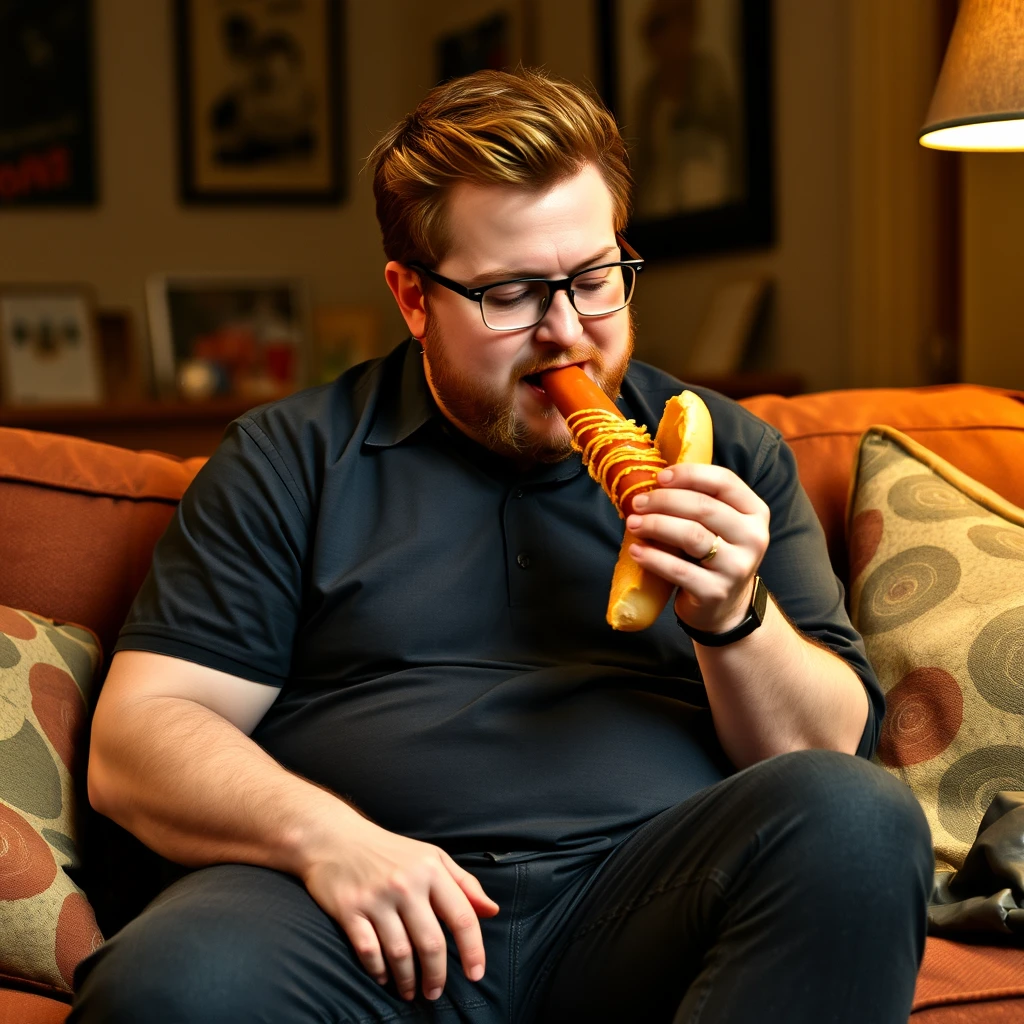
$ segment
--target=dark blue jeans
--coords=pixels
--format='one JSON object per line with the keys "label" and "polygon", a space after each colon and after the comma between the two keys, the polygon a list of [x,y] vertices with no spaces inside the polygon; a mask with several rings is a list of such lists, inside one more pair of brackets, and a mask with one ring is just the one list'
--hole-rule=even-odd
{"label": "dark blue jeans", "polygon": [[801,1023],[906,1024],[923,947],[932,864],[928,827],[910,792],[880,769],[853,757],[816,750],[780,756],[746,769],[648,821],[610,852],[583,855],[519,852],[459,857],[503,908],[496,918],[481,922],[488,955],[487,974],[477,985],[467,981],[451,948],[446,993],[435,1003],[405,1001],[367,976],[338,928],[291,876],[253,866],[223,865],[197,870],[172,885],[141,914],[80,966],[71,1024],[259,1022],[278,1024],[411,1022],[683,1024]]}

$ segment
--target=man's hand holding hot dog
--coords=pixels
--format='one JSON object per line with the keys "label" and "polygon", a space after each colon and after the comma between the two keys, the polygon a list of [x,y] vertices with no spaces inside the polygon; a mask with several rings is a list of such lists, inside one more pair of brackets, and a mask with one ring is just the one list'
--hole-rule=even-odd
{"label": "man's hand holding hot dog", "polygon": [[[799,749],[824,748],[855,753],[867,718],[867,698],[860,680],[844,660],[798,633],[769,596],[760,628],[721,648],[694,643],[720,742],[738,768],[769,756]],[[640,566],[680,588],[673,607],[681,622],[706,633],[724,633],[741,623],[750,610],[755,578],[769,541],[769,514],[764,501],[728,468],[686,462],[660,471],[657,488],[637,498],[625,526],[637,539],[629,552]]]}

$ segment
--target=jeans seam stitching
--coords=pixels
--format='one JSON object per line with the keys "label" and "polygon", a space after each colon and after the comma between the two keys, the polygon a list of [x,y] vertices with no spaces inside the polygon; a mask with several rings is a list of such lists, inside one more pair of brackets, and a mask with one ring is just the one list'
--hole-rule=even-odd
{"label": "jeans seam stitching", "polygon": [[518,957],[519,923],[516,913],[520,900],[520,889],[521,883],[525,891],[525,884],[526,864],[516,863],[515,868],[515,883],[512,902],[509,941],[508,964],[508,1017],[510,1024],[513,1019],[513,1011],[515,992],[516,966]]}
{"label": "jeans seam stitching", "polygon": [[689,885],[700,885],[710,882],[716,885],[720,890],[724,889],[723,882],[728,882],[728,877],[716,869],[712,869],[707,875],[677,879],[659,886],[636,898],[618,906],[602,915],[575,932],[569,941],[573,941],[647,904],[656,897]]}

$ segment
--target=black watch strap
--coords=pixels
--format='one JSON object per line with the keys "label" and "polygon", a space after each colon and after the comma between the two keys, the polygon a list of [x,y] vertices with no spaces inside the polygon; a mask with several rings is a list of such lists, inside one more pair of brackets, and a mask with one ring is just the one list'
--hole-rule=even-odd
{"label": "black watch strap", "polygon": [[758,574],[755,578],[753,595],[747,615],[738,625],[731,629],[721,633],[706,632],[689,626],[676,616],[678,624],[691,639],[705,647],[720,647],[728,645],[747,636],[760,626],[763,620],[768,598],[768,590]]}

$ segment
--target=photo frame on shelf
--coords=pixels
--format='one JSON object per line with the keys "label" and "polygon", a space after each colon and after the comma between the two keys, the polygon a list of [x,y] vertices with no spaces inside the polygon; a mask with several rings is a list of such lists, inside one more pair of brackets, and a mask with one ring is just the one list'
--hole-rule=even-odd
{"label": "photo frame on shelf", "polygon": [[121,405],[145,401],[149,396],[146,368],[143,364],[143,355],[135,329],[132,314],[128,310],[98,308],[96,312],[97,333],[103,373],[103,387],[105,398],[108,402]]}
{"label": "photo frame on shelf", "polygon": [[683,374],[689,377],[726,376],[742,371],[771,289],[771,280],[762,274],[720,283],[713,290],[686,358]]}
{"label": "photo frame on shelf", "polygon": [[617,119],[629,150],[635,183],[633,215],[627,231],[629,242],[646,258],[685,258],[727,251],[770,247],[775,237],[773,163],[771,36],[771,0],[597,0],[601,94]]}
{"label": "photo frame on shelf", "polygon": [[181,199],[188,204],[332,204],[344,198],[343,0],[218,0],[175,0]]}
{"label": "photo frame on shelf", "polygon": [[380,312],[376,306],[330,304],[317,307],[313,312],[313,345],[311,382],[315,384],[329,383],[351,367],[384,354],[380,347],[381,321]]}
{"label": "photo frame on shelf", "polygon": [[13,285],[0,285],[0,396],[6,405],[26,406],[100,403],[104,399],[102,369],[97,336],[94,300],[90,289],[83,285]]}
{"label": "photo frame on shelf", "polygon": [[153,373],[158,395],[190,398],[235,397],[267,402],[304,386],[308,381],[309,322],[307,289],[303,279],[283,276],[185,275],[157,275],[147,280],[147,309]]}

